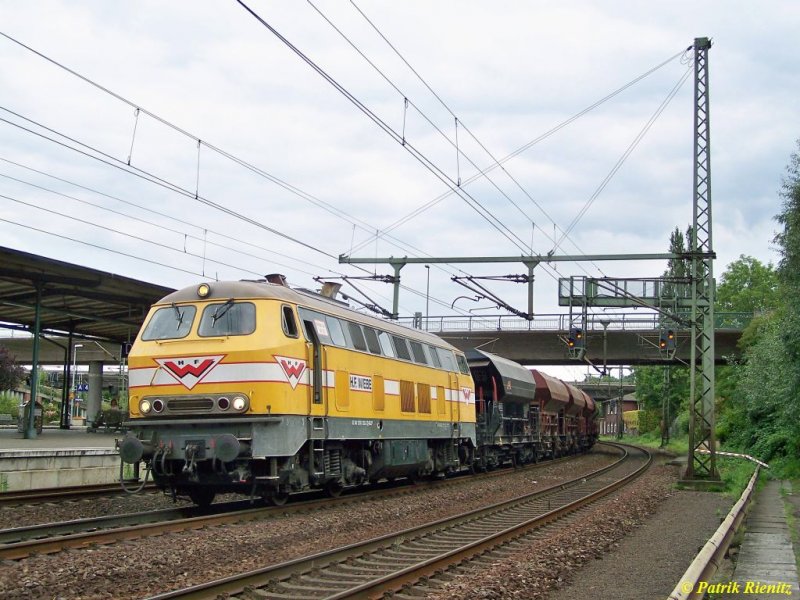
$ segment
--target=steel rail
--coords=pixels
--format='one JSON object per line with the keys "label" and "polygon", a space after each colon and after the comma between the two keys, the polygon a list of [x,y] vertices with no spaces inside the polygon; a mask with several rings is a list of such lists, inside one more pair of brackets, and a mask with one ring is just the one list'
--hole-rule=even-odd
{"label": "steel rail", "polygon": [[[635,471],[599,488],[577,494],[577,498],[565,502],[559,507],[550,509],[550,497],[563,492],[565,496],[575,496],[581,486],[588,487],[587,482],[602,483],[602,478],[628,461],[628,451],[619,444],[605,444],[622,449],[624,455],[617,462],[570,481],[465,513],[376,538],[210,582],[153,596],[148,600],[195,599],[217,598],[221,595],[249,594],[268,599],[270,592],[254,589],[276,584],[293,576],[314,573],[314,578],[329,586],[340,583],[339,589],[333,591],[328,588],[298,587],[295,594],[329,598],[368,597],[399,589],[410,582],[436,573],[446,566],[476,555],[556,519],[612,492],[639,475],[651,464],[652,456],[645,449],[638,449],[646,459]],[[466,528],[465,538],[474,537],[480,521],[499,520],[499,527],[489,535],[480,535],[455,549],[443,548],[448,541],[439,539],[429,548],[424,548],[423,536],[433,534],[451,538],[459,536],[458,527]],[[520,506],[546,500],[548,504],[543,513],[511,525],[507,524]],[[364,571],[377,571],[378,567],[366,561],[377,553],[385,553],[391,566],[383,568],[384,574],[365,576]],[[321,574],[326,568],[343,565],[349,571],[333,573],[326,579]],[[433,556],[422,560],[406,558],[432,552],[438,546]],[[274,591],[274,597],[290,597],[293,591]],[[403,547],[407,544],[408,551],[403,556]]]}
{"label": "steel rail", "polygon": [[[0,560],[18,560],[34,554],[50,554],[69,548],[79,548],[97,544],[110,544],[126,540],[194,529],[272,518],[277,515],[297,513],[398,495],[408,494],[427,486],[445,486],[456,485],[464,481],[501,476],[511,472],[507,469],[479,474],[468,479],[457,477],[444,480],[420,481],[410,486],[404,483],[392,484],[384,483],[382,488],[365,490],[354,489],[342,497],[294,501],[284,506],[263,506],[253,507],[249,499],[215,504],[209,508],[203,509],[193,506],[76,520],[0,530]],[[570,460],[576,456],[569,456],[527,465],[516,470],[542,467]],[[296,495],[298,497],[319,496],[319,491]]]}
{"label": "steel rail", "polygon": [[[111,484],[102,484],[71,486],[0,492],[0,507],[46,502],[87,498],[108,495],[119,495],[125,493],[118,482]],[[157,489],[155,485],[150,482],[142,491],[146,492]],[[134,483],[133,479],[128,483]]]}

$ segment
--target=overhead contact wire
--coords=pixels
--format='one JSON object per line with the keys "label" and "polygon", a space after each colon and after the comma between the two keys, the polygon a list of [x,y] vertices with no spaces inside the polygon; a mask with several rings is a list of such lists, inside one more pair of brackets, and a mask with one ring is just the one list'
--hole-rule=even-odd
{"label": "overhead contact wire", "polygon": [[[375,228],[364,221],[355,217],[287,182],[218,147],[203,141],[205,147],[264,178],[289,192],[298,196],[337,217],[349,222],[370,234]],[[14,38],[0,31],[2,36],[88,84],[135,109],[135,120],[134,127],[127,165],[130,165],[140,112],[173,130],[199,143],[199,137],[170,122],[162,117],[139,106],[134,102],[96,82]],[[386,235],[391,244],[403,249],[424,254],[421,250],[390,235]],[[350,265],[356,269],[366,272],[366,270],[356,265]],[[66,136],[54,131],[57,135]],[[113,159],[118,160],[113,157],[106,155]]]}

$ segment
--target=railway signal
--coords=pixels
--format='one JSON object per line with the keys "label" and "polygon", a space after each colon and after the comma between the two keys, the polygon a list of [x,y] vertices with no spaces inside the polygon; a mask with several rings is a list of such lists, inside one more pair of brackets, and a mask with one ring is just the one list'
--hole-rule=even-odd
{"label": "railway signal", "polygon": [[670,329],[668,330],[662,329],[660,333],[658,344],[659,350],[669,358],[674,357],[676,350],[676,335],[674,330]]}
{"label": "railway signal", "polygon": [[664,351],[667,349],[667,335],[666,331],[662,330],[660,333],[659,343],[658,341],[659,350]]}
{"label": "railway signal", "polygon": [[582,359],[585,352],[585,341],[583,329],[578,327],[571,327],[568,335],[567,342],[568,349],[572,358]]}

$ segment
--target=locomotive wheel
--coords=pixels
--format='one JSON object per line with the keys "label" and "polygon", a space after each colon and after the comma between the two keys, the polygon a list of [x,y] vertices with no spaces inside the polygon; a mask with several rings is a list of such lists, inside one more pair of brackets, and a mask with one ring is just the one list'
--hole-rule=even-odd
{"label": "locomotive wheel", "polygon": [[216,493],[213,489],[202,487],[198,488],[191,488],[187,490],[189,497],[193,503],[201,507],[208,507],[213,503]]}

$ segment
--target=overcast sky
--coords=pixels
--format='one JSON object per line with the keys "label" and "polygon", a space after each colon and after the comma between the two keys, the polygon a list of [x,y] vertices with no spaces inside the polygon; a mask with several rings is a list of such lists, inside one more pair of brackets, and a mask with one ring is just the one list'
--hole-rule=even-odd
{"label": "overcast sky", "polygon": [[[281,271],[294,286],[315,287],[313,276],[365,274],[336,260],[336,256],[516,256],[523,252],[546,253],[584,210],[556,254],[666,252],[670,230],[692,222],[693,80],[691,74],[593,203],[598,188],[690,67],[686,50],[697,36],[713,37],[710,53],[713,230],[717,277],[742,253],[773,263],[780,182],[797,137],[800,2],[368,2],[248,2],[251,8],[383,124],[379,126],[236,1],[0,2],[1,31],[131,102],[133,107],[0,36],[0,245],[178,288],[205,279],[241,279]],[[617,262],[537,268],[535,312],[558,312],[555,279],[575,275],[659,276],[666,264]],[[431,315],[449,314],[452,301],[467,292],[449,280],[457,273],[496,275],[526,272],[521,264],[430,268]],[[421,293],[401,292],[401,315],[425,310],[426,268],[417,264],[402,270],[403,282]],[[671,57],[675,58],[641,81],[537,143],[533,141]],[[496,282],[491,289],[524,311],[524,285]],[[391,309],[391,287],[385,284],[364,283],[375,301]],[[473,179],[477,171],[525,147],[486,178]],[[458,301],[457,308],[496,313],[489,302]],[[385,129],[402,137],[439,176],[427,169]],[[450,193],[442,178],[462,182],[462,197]],[[388,45],[386,39],[426,82],[440,101]],[[412,212],[437,200],[425,212],[404,221]],[[200,202],[204,199],[243,218]]]}

